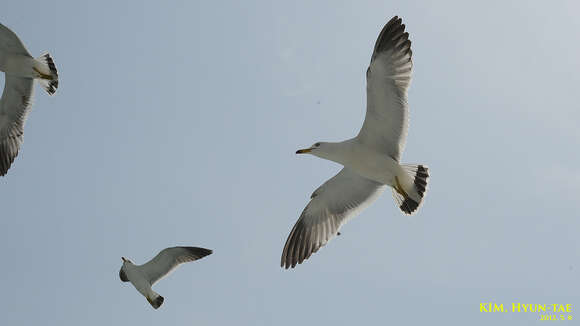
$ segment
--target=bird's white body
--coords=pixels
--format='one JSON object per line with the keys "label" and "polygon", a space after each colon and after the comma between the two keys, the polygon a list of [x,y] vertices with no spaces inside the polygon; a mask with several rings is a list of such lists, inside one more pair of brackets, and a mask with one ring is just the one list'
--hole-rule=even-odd
{"label": "bird's white body", "polygon": [[144,270],[144,269],[138,266],[127,260],[123,262],[122,268],[130,282],[137,290],[139,292],[149,300],[147,301],[151,301],[157,298],[160,295],[152,290],[152,285],[149,279],[149,277]]}
{"label": "bird's white body", "polygon": [[329,147],[330,151],[313,152],[313,155],[336,162],[355,171],[360,175],[366,178],[383,184],[392,186],[395,185],[395,176],[402,178],[407,178],[407,174],[396,160],[386,154],[367,147],[355,138],[338,143],[326,143],[323,145]]}

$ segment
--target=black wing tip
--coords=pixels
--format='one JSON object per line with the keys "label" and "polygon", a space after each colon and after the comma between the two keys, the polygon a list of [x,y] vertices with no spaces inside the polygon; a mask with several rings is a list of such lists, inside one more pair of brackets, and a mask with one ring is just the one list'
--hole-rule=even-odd
{"label": "black wing tip", "polygon": [[408,32],[405,32],[405,24],[402,23],[402,18],[396,15],[390,20],[385,24],[378,37],[374,48],[373,55],[373,59],[376,54],[396,47],[399,51],[403,50],[405,54],[410,53],[410,49],[411,43],[408,39],[409,35]]}
{"label": "black wing tip", "polygon": [[394,16],[388,21],[386,25],[393,24],[400,24],[402,22],[402,18],[401,18],[397,15]]}
{"label": "black wing tip", "polygon": [[212,254],[214,250],[198,247],[180,247],[187,250],[191,253],[200,257],[201,258]]}
{"label": "black wing tip", "polygon": [[286,269],[291,268],[295,268],[296,265],[302,263],[303,259],[300,258],[300,242],[301,236],[305,228],[302,219],[299,219],[293,228],[287,240],[283,250],[281,261],[281,267]]}
{"label": "black wing tip", "polygon": [[285,262],[286,258],[284,257],[282,257],[281,268],[286,269],[286,270],[290,268],[294,268],[295,266],[296,265],[292,266],[292,265]]}
{"label": "black wing tip", "polygon": [[283,253],[281,264],[281,267],[285,269],[293,269],[297,266],[301,264],[311,257],[310,256],[318,251],[318,247],[317,249],[309,251],[309,252],[302,256],[297,257],[295,256],[288,256],[286,252]]}
{"label": "black wing tip", "polygon": [[[19,152],[19,147],[16,145],[11,147],[9,143],[4,142],[0,144],[0,176],[5,176],[13,163]],[[7,141],[10,142],[10,140]]]}
{"label": "black wing tip", "polygon": [[323,246],[328,242],[331,237],[329,236],[322,239],[322,242],[312,241],[311,237],[313,232],[318,232],[317,230],[306,227],[302,219],[300,219],[293,228],[288,238],[284,247],[281,259],[281,267],[286,269],[293,268],[307,260]]}
{"label": "black wing tip", "polygon": [[289,256],[290,260],[288,260],[288,257],[283,257],[282,260],[281,267],[284,269],[294,269],[297,265],[301,264],[304,260],[298,260],[298,259],[294,257],[290,257]]}

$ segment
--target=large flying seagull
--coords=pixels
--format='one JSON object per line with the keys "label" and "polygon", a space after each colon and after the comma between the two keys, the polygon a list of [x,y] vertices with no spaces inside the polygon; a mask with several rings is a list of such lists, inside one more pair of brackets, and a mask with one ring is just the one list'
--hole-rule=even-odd
{"label": "large flying seagull", "polygon": [[32,102],[34,80],[38,80],[40,84],[51,96],[55,93],[58,86],[58,73],[52,58],[48,53],[36,58],[31,56],[16,34],[0,23],[0,71],[5,72],[5,81],[4,90],[0,102],[0,176],[4,176],[7,172],[18,153],[23,139],[23,130],[26,118],[30,110]]}
{"label": "large flying seagull", "polygon": [[404,148],[408,125],[408,112],[407,91],[411,80],[412,64],[411,42],[401,19],[395,16],[384,27],[378,36],[367,72],[367,113],[362,127],[357,137],[341,142],[318,142],[309,148],[298,150],[297,154],[308,153],[318,157],[336,162],[344,166],[340,172],[314,191],[309,202],[291,231],[282,252],[281,266],[286,268],[293,267],[307,259],[338,234],[341,226],[377,199],[387,186],[392,187],[395,200],[403,213],[409,215],[414,214],[423,201],[429,176],[428,169],[425,165],[412,165],[400,164],[401,154]]}

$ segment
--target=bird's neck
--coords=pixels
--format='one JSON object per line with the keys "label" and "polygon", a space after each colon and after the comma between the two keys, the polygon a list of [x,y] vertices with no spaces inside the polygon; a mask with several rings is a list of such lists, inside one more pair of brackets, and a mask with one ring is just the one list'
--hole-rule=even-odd
{"label": "bird's neck", "polygon": [[325,150],[320,152],[317,156],[325,159],[330,160],[343,165],[347,164],[346,159],[348,154],[351,150],[352,146],[350,140],[340,142],[330,142],[325,144]]}

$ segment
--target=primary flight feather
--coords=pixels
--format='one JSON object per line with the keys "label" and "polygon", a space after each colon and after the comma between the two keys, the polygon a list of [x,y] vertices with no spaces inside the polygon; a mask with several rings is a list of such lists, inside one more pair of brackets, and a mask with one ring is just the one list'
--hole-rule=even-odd
{"label": "primary flight feather", "polygon": [[377,38],[366,75],[367,79],[367,109],[364,123],[358,135],[351,139],[338,143],[318,142],[309,148],[298,150],[297,154],[307,153],[342,164],[344,168],[336,175],[327,181],[312,194],[311,199],[288,236],[281,258],[281,266],[286,268],[293,267],[307,259],[338,234],[341,226],[377,199],[387,186],[392,187],[395,200],[403,213],[409,215],[414,214],[423,201],[429,176],[428,169],[425,165],[408,165],[400,164],[400,157],[405,145],[408,126],[408,112],[407,91],[411,80],[412,66],[411,42],[401,19],[395,16],[384,27]]}

